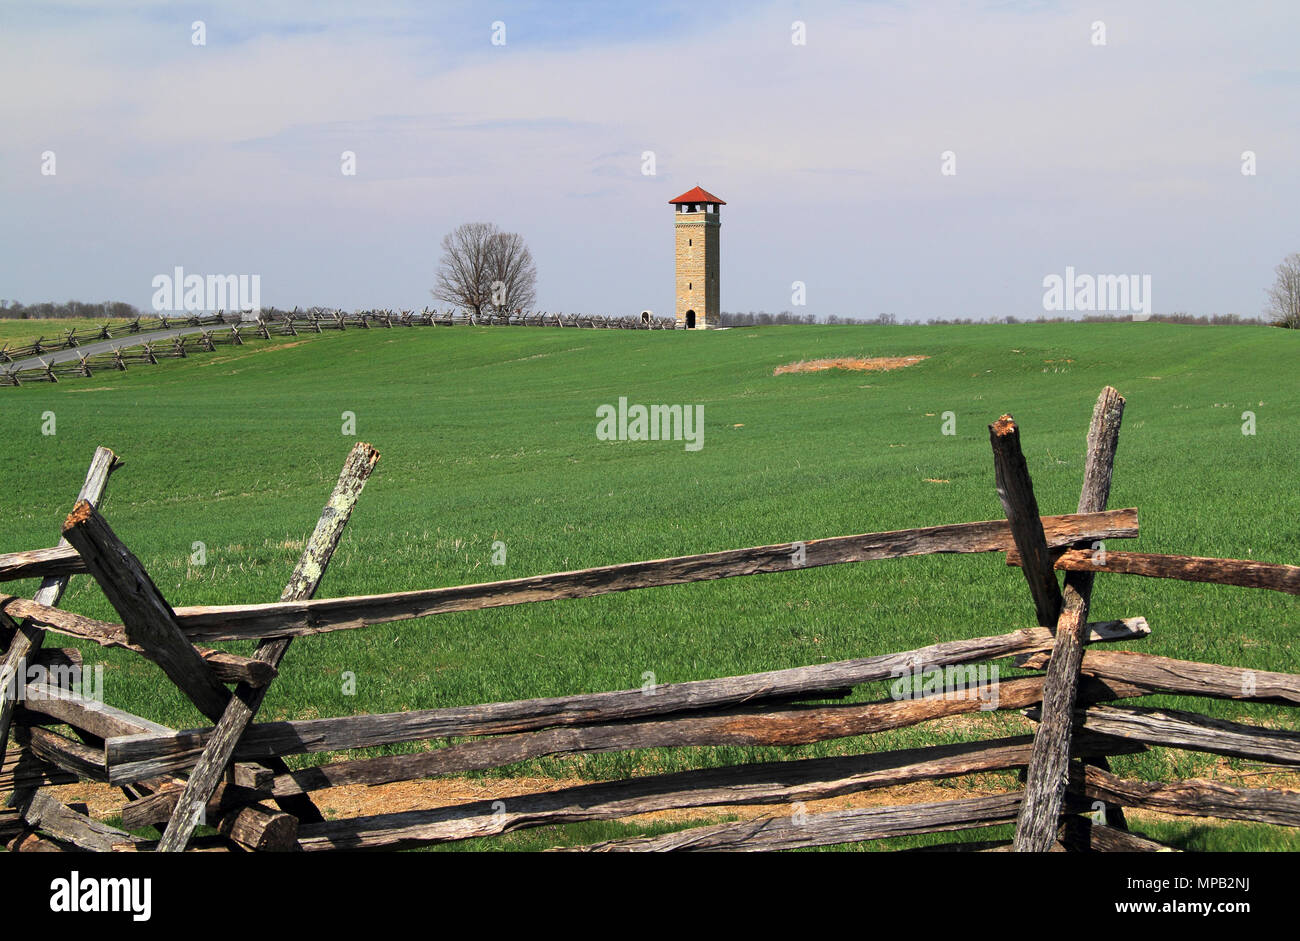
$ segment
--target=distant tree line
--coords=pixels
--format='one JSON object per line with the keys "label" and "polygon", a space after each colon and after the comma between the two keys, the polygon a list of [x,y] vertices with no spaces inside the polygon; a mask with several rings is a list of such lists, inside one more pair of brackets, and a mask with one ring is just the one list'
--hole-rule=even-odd
{"label": "distant tree line", "polygon": [[[1078,322],[1090,323],[1131,322],[1136,318],[1130,313],[1087,313],[1078,318],[1071,318],[1059,315],[1020,318],[1009,316],[981,321],[970,319],[929,319],[926,323],[939,325],[948,324],[970,324],[979,323],[1012,324]],[[1166,314],[1154,314],[1144,317],[1145,321],[1178,324],[1213,325],[1273,325],[1273,320],[1257,317],[1245,317],[1235,314],[1192,315],[1185,312],[1174,312]]]}
{"label": "distant tree line", "polygon": [[721,325],[726,326],[752,326],[782,324],[813,324],[818,322],[816,316],[811,314],[801,315],[785,310],[778,314],[774,314],[763,311],[757,312],[751,311],[747,313],[733,313],[722,311],[719,316]]}
{"label": "distant tree line", "polygon": [[[1091,323],[1132,321],[1135,317],[1130,313],[1094,313],[1072,318],[1057,314],[1020,318],[1013,316],[986,319],[968,318],[929,318],[922,320],[899,320],[894,314],[882,313],[873,318],[863,318],[832,315],[822,319],[812,314],[799,315],[786,311],[776,314],[765,312],[730,313],[723,311],[720,316],[722,325],[734,327],[786,324],[867,325],[956,325],[1084,322]],[[1153,314],[1145,319],[1155,322],[1208,325],[1267,325],[1290,326],[1276,318],[1245,317],[1235,314],[1191,315],[1184,311],[1165,314]]]}
{"label": "distant tree line", "polygon": [[87,302],[71,300],[64,302],[43,302],[27,305],[22,304],[15,300],[0,299],[0,318],[9,319],[54,319],[75,318],[134,319],[143,315],[134,305],[119,301]]}

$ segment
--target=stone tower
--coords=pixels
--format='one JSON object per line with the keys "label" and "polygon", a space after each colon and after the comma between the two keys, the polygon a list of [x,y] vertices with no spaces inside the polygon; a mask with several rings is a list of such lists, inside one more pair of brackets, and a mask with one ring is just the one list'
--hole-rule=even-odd
{"label": "stone tower", "polygon": [[720,207],[726,203],[698,186],[668,202],[674,206],[675,224],[675,257],[676,275],[675,315],[678,328],[701,329],[720,326]]}

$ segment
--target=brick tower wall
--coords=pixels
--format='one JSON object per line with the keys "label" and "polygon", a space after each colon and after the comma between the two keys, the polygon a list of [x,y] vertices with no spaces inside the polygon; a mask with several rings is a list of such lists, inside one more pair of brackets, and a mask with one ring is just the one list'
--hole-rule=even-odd
{"label": "brick tower wall", "polygon": [[675,248],[676,278],[675,316],[678,324],[685,327],[687,310],[695,310],[697,329],[720,326],[720,219],[716,213],[696,212],[692,213],[675,213]]}

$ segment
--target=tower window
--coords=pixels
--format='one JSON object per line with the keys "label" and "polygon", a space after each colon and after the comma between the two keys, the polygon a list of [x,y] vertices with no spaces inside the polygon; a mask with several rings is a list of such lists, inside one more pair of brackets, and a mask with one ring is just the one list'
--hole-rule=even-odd
{"label": "tower window", "polygon": [[688,247],[692,247],[693,245],[693,241],[692,239],[688,239]]}

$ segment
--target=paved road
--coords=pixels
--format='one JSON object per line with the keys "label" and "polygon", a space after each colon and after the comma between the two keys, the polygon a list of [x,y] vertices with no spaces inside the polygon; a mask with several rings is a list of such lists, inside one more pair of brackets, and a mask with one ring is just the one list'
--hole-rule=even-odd
{"label": "paved road", "polygon": [[178,327],[139,333],[112,339],[87,342],[77,347],[45,353],[40,356],[17,360],[12,363],[0,363],[0,370],[20,369],[40,367],[43,361],[50,364],[71,361],[77,361],[81,355],[91,355],[144,344],[145,342],[185,335],[201,333],[206,330],[221,329],[212,325],[199,327],[193,326]]}

